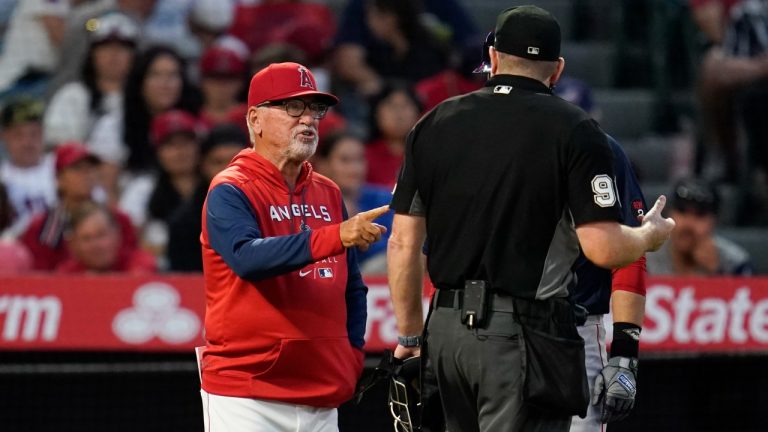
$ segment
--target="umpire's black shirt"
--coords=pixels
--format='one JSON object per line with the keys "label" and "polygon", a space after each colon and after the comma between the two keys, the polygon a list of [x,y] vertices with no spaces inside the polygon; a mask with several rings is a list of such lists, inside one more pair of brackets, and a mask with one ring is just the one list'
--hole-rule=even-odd
{"label": "umpire's black shirt", "polygon": [[465,280],[480,279],[489,281],[494,289],[519,297],[542,299],[567,296],[567,288],[573,277],[570,269],[580,250],[574,226],[595,221],[620,221],[619,200],[614,186],[613,155],[604,133],[588,115],[577,107],[557,97],[541,82],[521,76],[496,75],[480,90],[445,101],[430,112],[414,127],[408,138],[405,156],[391,206],[398,213],[426,216],[428,268],[433,283],[439,288],[461,288]]}

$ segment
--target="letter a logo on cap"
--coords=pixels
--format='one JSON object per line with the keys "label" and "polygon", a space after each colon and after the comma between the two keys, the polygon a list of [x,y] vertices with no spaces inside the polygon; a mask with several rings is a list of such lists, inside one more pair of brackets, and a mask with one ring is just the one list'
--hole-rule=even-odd
{"label": "letter a logo on cap", "polygon": [[315,88],[311,79],[308,71],[305,67],[301,66],[299,66],[298,71],[299,69],[300,77],[300,87],[305,87],[310,88],[314,90]]}

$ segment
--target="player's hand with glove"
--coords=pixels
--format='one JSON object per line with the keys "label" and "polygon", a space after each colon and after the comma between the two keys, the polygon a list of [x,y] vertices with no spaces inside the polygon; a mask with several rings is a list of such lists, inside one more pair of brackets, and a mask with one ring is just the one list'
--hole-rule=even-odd
{"label": "player's hand with glove", "polygon": [[601,423],[607,423],[624,419],[631,411],[635,403],[638,359],[627,357],[612,357],[596,379],[591,401],[592,405],[597,405],[601,413]]}

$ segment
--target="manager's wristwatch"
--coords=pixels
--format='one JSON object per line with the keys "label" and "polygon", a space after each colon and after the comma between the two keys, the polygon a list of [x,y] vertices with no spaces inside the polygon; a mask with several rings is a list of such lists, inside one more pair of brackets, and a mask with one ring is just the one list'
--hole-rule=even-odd
{"label": "manager's wristwatch", "polygon": [[422,338],[419,334],[414,336],[398,336],[398,344],[404,347],[417,347],[421,346],[422,342]]}

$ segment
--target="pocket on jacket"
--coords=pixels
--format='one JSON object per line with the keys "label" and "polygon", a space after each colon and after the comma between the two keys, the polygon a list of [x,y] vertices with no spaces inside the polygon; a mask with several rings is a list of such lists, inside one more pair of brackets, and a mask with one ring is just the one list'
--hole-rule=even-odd
{"label": "pocket on jacket", "polygon": [[255,376],[254,379],[265,382],[274,380],[278,380],[284,383],[290,382],[305,388],[308,394],[317,394],[334,395],[347,399],[352,398],[362,365],[347,337],[339,338],[287,339],[281,340],[279,352],[275,362],[264,372]]}

